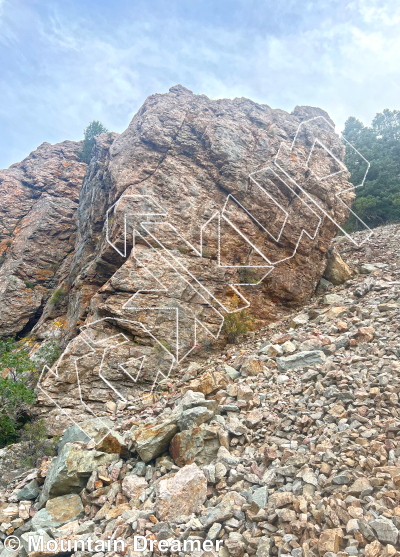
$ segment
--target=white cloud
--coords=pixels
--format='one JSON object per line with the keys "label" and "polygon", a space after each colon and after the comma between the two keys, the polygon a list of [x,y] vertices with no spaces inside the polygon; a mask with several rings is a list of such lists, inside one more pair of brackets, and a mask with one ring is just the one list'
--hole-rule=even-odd
{"label": "white cloud", "polygon": [[[274,17],[279,20],[280,33],[267,31],[254,20],[254,26],[205,23],[176,17],[160,20],[156,13],[143,19],[115,18],[111,23],[67,13],[63,5],[56,11],[42,13],[17,3],[4,5],[0,3],[0,25],[8,24],[8,34],[1,35],[9,48],[7,55],[10,65],[0,77],[1,94],[0,113],[7,133],[0,136],[1,156],[5,163],[15,162],[9,157],[24,155],[42,141],[59,141],[66,138],[79,139],[87,122],[98,118],[110,129],[122,131],[149,93],[166,92],[171,85],[181,83],[196,93],[204,93],[213,98],[245,96],[274,107],[292,110],[297,103],[324,107],[341,127],[350,114],[367,122],[379,111],[386,107],[397,108],[400,71],[397,60],[400,40],[392,21],[400,15],[400,9],[391,0],[384,8],[375,0],[351,2],[340,0],[310,1],[299,11],[297,2],[279,4]],[[296,13],[296,25],[290,18],[291,10]],[[271,3],[267,2],[258,9],[267,10]],[[391,17],[390,5],[395,9]]]}

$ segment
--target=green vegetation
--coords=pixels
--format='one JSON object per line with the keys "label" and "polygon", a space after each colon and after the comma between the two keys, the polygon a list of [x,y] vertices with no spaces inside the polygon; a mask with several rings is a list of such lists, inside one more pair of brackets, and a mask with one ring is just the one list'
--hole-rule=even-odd
{"label": "green vegetation", "polygon": [[[233,313],[227,314],[224,319],[223,329],[227,336],[228,342],[233,344],[236,340],[239,335],[246,333],[251,330],[253,323],[253,318],[246,308]],[[237,308],[240,300],[238,296],[234,295],[232,299],[232,307]]]}
{"label": "green vegetation", "polygon": [[35,287],[35,285],[31,282],[29,281],[25,281],[25,286],[30,289],[34,289]]}
{"label": "green vegetation", "polygon": [[62,351],[55,340],[51,340],[39,348],[32,357],[35,363],[37,370],[40,371],[42,370],[44,365],[51,367],[57,360],[61,355]]}
{"label": "green vegetation", "polygon": [[84,131],[84,136],[83,149],[79,154],[82,161],[89,164],[93,147],[95,143],[95,137],[103,133],[107,133],[108,129],[104,127],[102,123],[98,121],[91,121]]}
{"label": "green vegetation", "polygon": [[62,288],[58,288],[53,294],[50,300],[50,304],[56,307],[60,305],[63,301],[66,295],[66,291]]}
{"label": "green vegetation", "polygon": [[243,284],[256,284],[260,281],[261,277],[254,268],[249,268],[243,267],[239,269],[239,282]]}
{"label": "green vegetation", "polygon": [[166,351],[159,345],[161,345],[167,350],[170,352],[171,352],[171,348],[167,341],[160,339],[159,342],[154,345],[154,352],[159,356],[164,356],[166,355]]}
{"label": "green vegetation", "polygon": [[[400,111],[386,109],[381,113],[376,114],[370,127],[365,126],[354,117],[350,117],[346,122],[343,135],[362,155],[371,164],[364,185],[356,190],[356,198],[351,209],[371,228],[386,223],[400,220]],[[356,186],[362,183],[366,168],[366,163],[352,148],[346,145],[346,154],[345,163],[351,173],[351,182]],[[349,231],[357,230],[358,221],[351,215],[345,227]]]}
{"label": "green vegetation", "polygon": [[34,363],[30,359],[28,353],[28,348],[23,345],[17,343],[12,339],[0,340],[0,447],[10,443],[15,442],[18,438],[18,430],[23,424],[27,414],[29,406],[35,402],[35,394],[27,385],[30,374],[36,370]]}
{"label": "green vegetation", "polygon": [[[32,340],[16,341],[10,338],[8,339],[0,339],[0,447],[19,441],[27,441],[31,434],[34,438],[32,445],[37,444],[38,455],[44,456],[51,453],[43,453],[43,444],[39,443],[40,439],[40,433],[43,429],[39,422],[29,423],[30,417],[30,407],[35,401],[35,394],[31,386],[45,364],[51,367],[61,354],[61,350],[55,340],[46,343],[37,350],[31,360],[29,353]],[[28,449],[27,458],[37,454]],[[45,436],[46,442],[48,446],[47,436]]]}
{"label": "green vegetation", "polygon": [[30,422],[26,423],[21,432],[19,440],[23,445],[23,455],[18,456],[23,458],[21,463],[30,468],[36,467],[43,457],[48,456],[53,456],[55,452],[56,446],[59,440],[59,436],[51,440],[47,438],[46,429],[42,419],[41,419]]}

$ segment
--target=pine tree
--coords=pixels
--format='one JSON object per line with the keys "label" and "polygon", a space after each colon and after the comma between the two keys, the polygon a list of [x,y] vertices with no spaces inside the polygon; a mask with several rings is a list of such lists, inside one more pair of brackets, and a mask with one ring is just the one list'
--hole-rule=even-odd
{"label": "pine tree", "polygon": [[99,121],[91,121],[84,131],[84,137],[83,148],[80,153],[80,157],[83,162],[89,163],[93,147],[95,143],[95,139],[94,138],[102,133],[107,133],[108,131],[103,124]]}
{"label": "pine tree", "polygon": [[[400,111],[386,109],[381,113],[376,114],[370,127],[364,126],[362,122],[352,116],[345,123],[344,137],[371,163],[364,185],[356,190],[356,197],[352,209],[370,228],[386,223],[400,220]],[[355,185],[361,184],[367,166],[353,149],[346,145],[346,164],[351,174],[351,182]],[[351,216],[346,227],[350,231],[357,229],[357,220]]]}

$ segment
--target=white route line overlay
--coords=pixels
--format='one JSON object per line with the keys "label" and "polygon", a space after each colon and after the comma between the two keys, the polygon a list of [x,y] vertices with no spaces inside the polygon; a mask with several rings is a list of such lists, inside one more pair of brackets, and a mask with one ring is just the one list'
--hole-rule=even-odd
{"label": "white route line overlay", "polygon": [[[168,288],[162,284],[146,266],[134,256],[136,236],[140,236],[150,249],[156,250],[137,229],[133,229],[133,256],[136,262],[149,273],[161,288],[151,289],[140,289],[120,308],[140,311],[147,310],[176,311],[176,351],[175,355],[162,344],[142,322],[112,317],[107,317],[81,327],[82,339],[88,346],[90,351],[82,356],[74,357],[74,361],[80,400],[85,409],[102,423],[107,433],[97,443],[49,394],[41,385],[44,376],[51,374],[58,379],[58,367],[73,340],[67,346],[57,363],[55,372],[45,365],[38,380],[37,387],[54,405],[96,445],[100,444],[111,431],[101,419],[83,400],[79,374],[78,362],[83,358],[94,354],[98,345],[122,334],[123,341],[113,346],[109,346],[104,349],[98,375],[108,387],[124,402],[129,402],[102,374],[102,367],[107,351],[119,344],[124,344],[130,340],[122,333],[95,342],[90,339],[86,332],[90,327],[104,320],[123,321],[140,326],[172,359],[167,375],[158,370],[149,394],[151,395],[158,384],[159,377],[167,380],[175,363],[181,363],[197,346],[197,324],[215,339],[219,338],[225,317],[212,306],[184,275],[189,275],[191,279],[227,313],[234,313],[250,306],[250,302],[234,286],[257,286],[279,264],[295,256],[304,233],[311,240],[315,239],[322,222],[322,217],[311,208],[311,203],[337,226],[344,235],[356,245],[360,246],[369,240],[373,232],[352,210],[340,197],[347,192],[363,186],[370,166],[366,158],[340,133],[341,138],[367,165],[361,184],[353,186],[334,195],[364,227],[370,231],[367,237],[359,244],[286,172],[278,162],[281,151],[286,147],[290,153],[294,149],[301,127],[309,123],[320,119],[324,121],[335,131],[334,127],[324,116],[318,116],[300,123],[291,144],[282,141],[273,160],[264,167],[249,174],[249,180],[265,194],[285,215],[279,234],[275,236],[256,219],[232,194],[228,195],[221,211],[216,211],[200,229],[200,250],[196,249],[171,223],[164,221],[144,221],[137,224],[163,249],[156,251],[166,264],[170,266],[223,320],[215,336],[195,315],[194,320],[194,345],[180,360],[178,356],[179,344],[179,307],[129,307],[129,303],[140,293],[149,292],[168,292]],[[268,270],[257,283],[233,283],[228,285],[246,305],[234,310],[225,307],[147,228],[153,225],[161,224],[170,226],[177,236],[187,244],[197,257],[203,257],[203,230],[214,218],[218,218],[218,267],[227,268],[264,268]],[[318,224],[313,235],[302,229],[292,255],[274,262],[270,261],[229,219],[225,214],[227,205],[230,199],[235,203],[265,232],[278,243],[288,220],[289,214],[270,193],[257,182],[256,177],[267,168],[317,217]],[[107,210],[105,223],[106,231],[106,240],[116,252],[123,257],[127,258],[127,220],[128,216],[166,217],[168,213],[151,195],[123,195]],[[239,234],[257,253],[267,263],[264,265],[221,265],[221,218]],[[307,158],[306,166],[318,181],[322,181],[347,170],[345,166],[319,139],[315,138]],[[123,198],[146,200],[154,204],[158,210],[154,211],[124,213],[123,234],[123,251],[119,250],[109,237],[110,225],[109,215]],[[310,166],[310,159],[317,144],[325,150],[335,161],[341,170],[322,177],[318,176]],[[118,366],[135,384],[138,380],[147,355],[143,355],[130,360],[142,360],[136,377],[132,377],[120,362]],[[292,186],[284,180],[271,168],[274,164],[286,177]],[[301,198],[297,192],[301,192],[309,201],[310,205]],[[172,264],[168,258],[172,258],[177,265]]]}

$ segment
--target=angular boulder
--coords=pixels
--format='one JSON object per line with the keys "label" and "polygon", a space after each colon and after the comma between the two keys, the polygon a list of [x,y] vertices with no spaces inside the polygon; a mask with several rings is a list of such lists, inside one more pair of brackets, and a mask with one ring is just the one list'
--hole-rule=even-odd
{"label": "angular boulder", "polygon": [[322,532],[318,541],[318,547],[319,555],[322,556],[327,552],[338,553],[344,534],[342,528],[336,528],[334,529],[327,529]]}
{"label": "angular boulder", "polygon": [[133,474],[125,477],[122,481],[122,492],[128,499],[133,507],[138,507],[140,502],[140,497],[143,492],[147,489],[148,485],[144,477]]}
{"label": "angular boulder", "polygon": [[18,490],[17,497],[18,501],[33,500],[39,495],[39,485],[37,481],[38,480],[33,479],[27,484],[19,491]]}
{"label": "angular boulder", "polygon": [[173,478],[162,480],[157,484],[156,493],[156,516],[161,521],[175,521],[182,516],[189,516],[193,513],[199,512],[207,497],[207,480],[203,472],[198,468],[196,464],[192,464],[182,467]]}
{"label": "angular boulder", "polygon": [[137,452],[142,460],[146,463],[159,456],[163,453],[168,450],[170,441],[179,430],[177,423],[167,421],[157,424],[143,425],[134,431],[131,436],[132,442],[132,446]]}
{"label": "angular boulder", "polygon": [[[297,107],[290,113],[244,99],[209,99],[176,85],[168,93],[150,96],[121,135],[105,134],[96,137],[90,165],[84,180],[77,210],[77,235],[63,270],[70,289],[63,308],[69,331],[76,331],[79,323],[87,319],[86,324],[60,361],[56,374],[47,373],[37,399],[47,423],[58,424],[63,414],[51,399],[68,410],[68,415],[78,423],[88,411],[79,397],[96,413],[103,412],[112,391],[99,375],[98,366],[102,365],[102,373],[126,400],[138,399],[161,372],[166,376],[175,360],[174,354],[194,356],[193,347],[204,352],[209,345],[208,326],[220,346],[226,343],[229,331],[220,329],[220,318],[216,316],[212,298],[228,310],[233,299],[229,284],[245,284],[250,314],[255,317],[254,326],[261,326],[307,301],[313,293],[326,265],[325,254],[339,225],[347,220],[351,203],[355,195],[346,172],[333,172],[328,181],[322,179],[335,162],[344,160],[344,147],[325,111],[311,107]],[[222,369],[210,369],[184,386],[209,395],[226,387],[231,380]],[[85,360],[78,344],[92,334],[92,340],[120,336],[129,331],[127,342],[111,347],[104,359],[95,350]],[[10,288],[32,298],[31,313],[41,307],[39,290],[27,293],[19,279]],[[179,340],[168,309],[179,305]],[[50,324],[43,318],[37,328],[42,336],[50,334]],[[254,360],[244,373],[257,374],[264,365]],[[265,276],[265,261],[283,261],[274,265],[274,272]],[[303,193],[298,197],[288,184],[292,179]],[[142,229],[145,213],[149,216],[146,235]],[[164,264],[178,257],[180,266]],[[134,382],[127,379],[126,372],[138,376]],[[330,219],[319,219],[323,211],[329,213]],[[216,214],[226,217],[220,227]],[[162,287],[154,290],[154,276]],[[31,252],[28,238],[23,248]],[[200,303],[203,307],[201,318],[197,312]],[[193,277],[189,284],[185,279],[188,273]],[[122,254],[126,230],[126,251]]]}
{"label": "angular boulder", "polygon": [[350,268],[343,260],[339,254],[335,249],[328,249],[328,253],[327,264],[326,268],[324,272],[324,277],[330,282],[334,285],[338,285],[342,284],[351,278],[352,272]]}
{"label": "angular boulder", "polygon": [[379,517],[369,523],[370,528],[373,530],[378,540],[383,543],[388,543],[393,545],[397,543],[399,532],[398,530],[391,520],[384,517]]}
{"label": "angular boulder", "polygon": [[70,522],[83,518],[84,514],[84,508],[80,497],[76,493],[55,498],[48,501],[47,500],[46,507],[38,511],[32,519],[32,528],[35,530],[51,528],[56,528]]}
{"label": "angular boulder", "polygon": [[195,427],[209,421],[214,416],[214,412],[202,406],[198,406],[183,412],[181,417],[178,419],[177,424],[180,431],[182,431],[194,426]]}
{"label": "angular boulder", "polygon": [[114,426],[114,422],[107,418],[103,417],[84,421],[67,429],[64,433],[57,447],[58,453],[62,451],[63,447],[68,443],[83,442],[88,443],[92,438],[96,445],[96,449],[106,453],[119,454],[124,450],[125,446],[123,439],[117,432],[111,431]]}
{"label": "angular boulder", "polygon": [[85,450],[78,444],[73,444],[67,443],[63,448],[60,454],[51,461],[50,467],[47,473],[42,492],[39,501],[40,508],[42,508],[50,498],[70,493],[80,493],[85,486],[92,472],[96,470],[98,466],[110,463],[119,459],[119,454],[104,453],[96,450]]}
{"label": "angular boulder", "polygon": [[201,426],[188,429],[176,434],[172,440],[170,446],[170,453],[175,462],[179,466],[183,466],[194,462],[199,466],[209,464],[216,458],[220,445],[218,434],[221,428],[215,426],[211,426],[204,424],[199,425]]}
{"label": "angular boulder", "polygon": [[279,370],[286,371],[303,367],[307,366],[311,366],[322,363],[327,359],[323,351],[317,350],[315,351],[307,351],[299,352],[295,354],[289,356],[277,358],[276,361]]}
{"label": "angular boulder", "polygon": [[223,388],[227,385],[228,381],[227,377],[224,373],[218,372],[207,372],[190,382],[189,386],[192,391],[201,393],[205,395],[211,394],[219,389]]}
{"label": "angular boulder", "polygon": [[216,523],[220,523],[232,517],[234,510],[235,506],[242,506],[247,502],[245,498],[235,492],[230,492],[223,496],[221,501],[215,507],[211,507],[207,512],[205,516],[201,517],[200,520],[204,527],[204,528],[208,529],[212,524]]}

